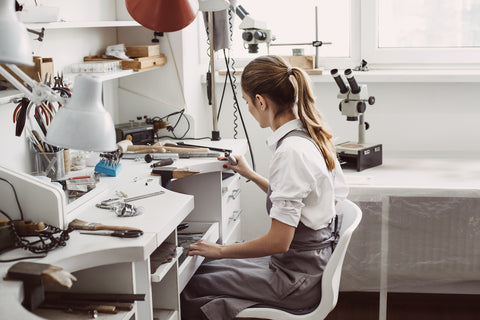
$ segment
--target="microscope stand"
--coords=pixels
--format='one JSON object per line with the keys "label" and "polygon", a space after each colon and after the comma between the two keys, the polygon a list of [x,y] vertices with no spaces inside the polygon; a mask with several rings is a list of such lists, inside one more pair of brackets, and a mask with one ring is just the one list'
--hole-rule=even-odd
{"label": "microscope stand", "polygon": [[353,142],[347,142],[336,145],[337,154],[342,168],[348,168],[355,169],[359,171],[380,165],[382,164],[382,144],[368,145],[370,144],[361,144]]}

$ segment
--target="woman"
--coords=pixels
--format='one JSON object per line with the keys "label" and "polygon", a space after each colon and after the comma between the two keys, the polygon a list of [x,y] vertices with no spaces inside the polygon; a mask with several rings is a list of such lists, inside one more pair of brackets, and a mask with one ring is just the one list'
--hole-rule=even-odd
{"label": "woman", "polygon": [[300,68],[290,67],[281,57],[265,56],[251,61],[242,73],[242,94],[248,105],[249,111],[262,128],[270,127],[274,133],[266,140],[273,153],[268,180],[252,170],[243,157],[237,157],[237,165],[224,164],[225,168],[231,169],[254,182],[267,194],[267,210],[271,219],[270,230],[263,236],[246,242],[229,245],[220,245],[202,240],[189,246],[188,255],[200,255],[214,260],[202,265],[181,294],[182,319],[233,319],[240,310],[256,304],[261,304],[291,309],[305,309],[317,306],[321,298],[318,286],[325,266],[330,256],[335,243],[335,200],[346,197],[348,192],[340,166],[336,158],[336,153],[331,134],[325,126],[322,117],[314,105],[314,100],[307,75]]}

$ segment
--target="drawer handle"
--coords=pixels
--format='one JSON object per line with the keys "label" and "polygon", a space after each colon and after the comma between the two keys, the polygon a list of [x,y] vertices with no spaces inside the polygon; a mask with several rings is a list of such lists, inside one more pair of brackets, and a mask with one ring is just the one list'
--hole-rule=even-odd
{"label": "drawer handle", "polygon": [[237,210],[233,211],[233,213],[231,217],[229,219],[233,221],[237,221],[241,214],[242,213],[242,209]]}
{"label": "drawer handle", "polygon": [[239,195],[241,191],[241,189],[237,189],[233,190],[231,195],[229,195],[229,198],[231,198],[235,200]]}

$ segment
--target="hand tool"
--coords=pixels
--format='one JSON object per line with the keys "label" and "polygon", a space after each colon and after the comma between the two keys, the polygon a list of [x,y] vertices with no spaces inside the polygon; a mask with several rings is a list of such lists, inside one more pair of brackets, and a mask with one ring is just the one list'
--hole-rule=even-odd
{"label": "hand tool", "polygon": [[213,151],[227,152],[232,153],[232,150],[228,149],[221,148],[217,148],[208,146],[201,146],[197,145],[187,144],[183,142],[177,142],[178,145],[184,146],[197,147],[204,148],[208,148]]}
{"label": "hand tool", "polygon": [[103,230],[122,231],[126,231],[130,230],[137,231],[141,231],[140,229],[131,227],[123,226],[114,226],[104,225],[99,223],[87,222],[82,220],[76,219],[75,219],[70,222],[69,226],[76,230]]}
{"label": "hand tool", "polygon": [[230,154],[232,153],[225,152],[225,156],[230,164],[233,165],[237,165],[238,163],[238,162],[234,156],[232,155]]}
{"label": "hand tool", "polygon": [[81,234],[98,235],[106,236],[110,236],[124,238],[134,238],[139,237],[144,234],[142,230],[125,230],[123,231],[117,230],[115,231],[80,231]]}
{"label": "hand tool", "polygon": [[123,201],[125,202],[129,202],[138,200],[163,194],[166,193],[162,190],[160,191],[154,192],[146,194],[133,197],[128,198]]}
{"label": "hand tool", "polygon": [[174,160],[171,158],[166,158],[168,159],[163,159],[149,166],[153,168],[155,167],[159,167],[168,165],[173,164]]}
{"label": "hand tool", "polygon": [[189,158],[208,157],[217,157],[221,155],[220,153],[216,152],[178,152],[179,158]]}
{"label": "hand tool", "polygon": [[[16,133],[15,131],[16,136],[21,136],[23,130],[26,122],[27,112],[28,109],[30,105],[30,101],[26,98],[22,98],[21,102],[17,107],[14,113],[14,123],[16,120]],[[19,108],[18,116],[15,116],[18,110]]]}

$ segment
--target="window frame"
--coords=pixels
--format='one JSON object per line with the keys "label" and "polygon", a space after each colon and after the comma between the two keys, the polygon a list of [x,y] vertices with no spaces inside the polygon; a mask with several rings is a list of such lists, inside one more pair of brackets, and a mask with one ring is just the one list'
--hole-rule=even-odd
{"label": "window frame", "polygon": [[[325,69],[340,68],[338,69],[352,68],[360,64],[360,25],[360,2],[357,0],[350,0],[350,12],[346,13],[350,15],[350,22],[349,56],[345,57],[319,57],[319,67]],[[221,70],[226,69],[222,51],[215,52],[215,65],[217,70]],[[235,65],[236,69],[240,69],[244,67],[253,59],[254,55],[252,55],[252,58],[240,58],[233,56],[232,57],[235,61]],[[240,30],[236,30],[233,32],[240,32]],[[204,45],[201,40],[200,45]],[[201,52],[205,52],[204,50],[200,50]],[[203,56],[200,60],[204,60]]]}
{"label": "window frame", "polygon": [[444,67],[455,68],[476,67],[480,66],[480,48],[378,48],[378,37],[379,31],[378,18],[378,10],[379,0],[361,0],[361,34],[363,37],[361,41],[361,55],[363,59],[377,66],[382,67],[407,66],[415,68],[437,67],[440,65]]}

